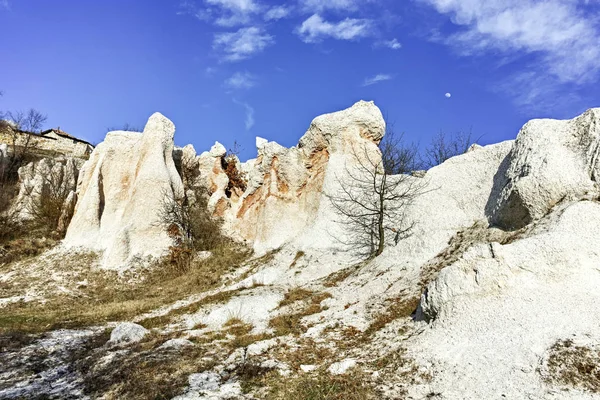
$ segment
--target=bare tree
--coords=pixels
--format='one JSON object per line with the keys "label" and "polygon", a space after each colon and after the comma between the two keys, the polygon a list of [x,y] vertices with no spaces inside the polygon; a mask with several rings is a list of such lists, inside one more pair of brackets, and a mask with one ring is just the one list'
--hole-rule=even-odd
{"label": "bare tree", "polygon": [[346,224],[348,235],[336,238],[358,256],[368,258],[380,255],[389,241],[396,244],[402,239],[409,236],[415,224],[407,217],[407,208],[424,189],[424,180],[408,175],[417,158],[417,146],[404,146],[401,136],[392,135],[387,140],[381,143],[381,154],[369,150],[366,145],[359,149],[353,148],[352,154],[354,161],[354,166],[346,166],[343,178],[338,176],[339,190],[337,194],[327,196],[340,218],[339,222]]}
{"label": "bare tree", "polygon": [[422,163],[420,159],[418,146],[414,143],[405,143],[404,137],[404,133],[396,134],[392,123],[388,123],[385,135],[379,145],[379,148],[382,154],[382,163],[386,174],[391,175],[406,174],[418,170],[422,168]]}
{"label": "bare tree", "polygon": [[109,127],[107,128],[107,132],[116,131],[124,131],[139,132],[143,132],[143,128],[127,123],[126,122],[123,126],[119,127]]}
{"label": "bare tree", "polygon": [[2,180],[14,181],[17,177],[17,170],[23,163],[26,157],[35,145],[34,137],[41,132],[43,125],[47,121],[47,116],[32,108],[26,112],[20,111],[3,113],[3,121],[0,125],[0,129],[5,137],[9,138],[7,159],[4,164],[0,173]]}
{"label": "bare tree", "polygon": [[472,144],[474,144],[477,140],[472,140],[472,132],[460,132],[453,134],[447,134],[441,130],[437,135],[433,137],[430,144],[425,151],[425,159],[424,164],[429,168],[436,166],[455,156],[466,153]]}

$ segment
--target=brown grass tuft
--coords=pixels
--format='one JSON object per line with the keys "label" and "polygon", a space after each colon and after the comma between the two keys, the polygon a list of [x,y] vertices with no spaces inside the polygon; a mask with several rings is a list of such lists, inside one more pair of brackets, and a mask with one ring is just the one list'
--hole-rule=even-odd
{"label": "brown grass tuft", "polygon": [[557,383],[564,386],[573,387],[594,393],[600,393],[600,350],[582,346],[575,345],[572,340],[559,340],[550,348],[550,355],[547,361],[547,365],[548,375],[545,380],[549,383]]}

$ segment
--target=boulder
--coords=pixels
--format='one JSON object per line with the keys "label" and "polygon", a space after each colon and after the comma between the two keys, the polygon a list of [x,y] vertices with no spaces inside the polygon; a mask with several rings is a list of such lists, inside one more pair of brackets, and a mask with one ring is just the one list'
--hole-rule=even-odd
{"label": "boulder", "polygon": [[544,216],[558,203],[564,200],[599,197],[600,189],[598,182],[600,175],[600,108],[592,109],[573,119],[564,121],[545,119],[531,120],[521,129],[512,149],[507,167],[500,178],[503,179],[503,189],[499,196],[494,200],[491,221],[499,226],[510,229],[518,229]]}
{"label": "boulder", "polygon": [[142,340],[149,332],[149,331],[140,325],[134,323],[128,322],[124,322],[126,323],[121,323],[115,327],[111,333],[109,343],[114,344],[127,344],[136,343]]}
{"label": "boulder", "polygon": [[183,184],[173,159],[175,127],[172,122],[159,113],[155,113],[148,121],[143,133],[120,131],[109,132],[104,142],[98,145],[82,168],[77,185],[78,201],[64,241],[65,246],[80,247],[104,253],[102,264],[104,268],[120,270],[129,267],[134,259],[156,258],[165,254],[172,242],[161,222],[161,211],[165,203],[179,199],[183,196]]}

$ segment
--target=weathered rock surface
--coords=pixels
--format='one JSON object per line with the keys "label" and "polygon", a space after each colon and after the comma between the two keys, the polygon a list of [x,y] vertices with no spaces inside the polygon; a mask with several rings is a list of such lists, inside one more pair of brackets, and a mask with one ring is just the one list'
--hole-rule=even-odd
{"label": "weathered rock surface", "polygon": [[[12,212],[19,220],[26,221],[34,219],[42,206],[42,200],[55,201],[64,199],[65,203],[62,208],[65,215],[64,219],[68,220],[69,209],[73,203],[79,172],[84,162],[77,158],[61,158],[45,158],[19,168],[19,193],[15,202],[12,207]],[[66,228],[63,223],[62,229]]]}
{"label": "weathered rock surface", "polygon": [[112,344],[126,344],[135,343],[140,341],[150,332],[140,325],[134,323],[128,322],[118,324],[111,333],[109,342]]}
{"label": "weathered rock surface", "polygon": [[537,372],[540,360],[549,348],[558,340],[564,340],[577,336],[599,336],[598,322],[600,318],[600,295],[597,288],[600,284],[600,275],[597,268],[600,262],[600,252],[596,249],[600,237],[600,204],[592,201],[580,201],[564,206],[553,212],[525,238],[503,245],[493,243],[476,246],[462,256],[459,261],[442,270],[438,278],[428,286],[427,294],[422,302],[425,312],[436,317],[430,328],[409,346],[419,351],[418,358],[428,365],[434,378],[430,389],[447,397],[485,398],[501,393],[508,398],[563,398],[567,399],[594,398],[590,395],[575,389],[569,392],[551,388]]}
{"label": "weathered rock surface", "polygon": [[[234,159],[234,166],[229,166],[223,161],[224,147],[217,143],[210,152],[204,153],[199,157],[201,173],[206,179],[205,184],[211,195],[209,205],[215,214],[224,217],[228,231],[252,243],[259,252],[275,248],[293,239],[307,234],[307,229],[324,217],[330,221],[330,214],[323,211],[324,187],[336,180],[336,173],[340,173],[347,162],[353,162],[353,149],[361,153],[365,147],[370,152],[377,153],[376,146],[382,138],[385,130],[385,123],[379,109],[371,102],[361,102],[346,110],[321,116],[316,118],[297,146],[289,149],[261,138],[257,138],[258,157],[241,165]],[[240,176],[241,184],[232,175]]]}
{"label": "weathered rock surface", "polygon": [[491,199],[494,205],[492,222],[510,229],[518,229],[542,217],[555,205],[561,201],[582,198],[596,198],[600,193],[599,181],[600,175],[600,108],[590,110],[575,119],[564,121],[544,119],[530,121],[520,131],[512,151],[506,172],[500,171],[499,178],[505,180],[503,190],[497,198]]}
{"label": "weathered rock surface", "polygon": [[103,262],[104,268],[117,269],[126,268],[132,260],[162,256],[172,243],[160,221],[160,213],[165,200],[183,195],[183,185],[173,160],[173,138],[175,130],[173,123],[157,112],[150,117],[143,133],[117,131],[108,133],[105,141],[97,146],[87,162],[83,166],[77,186],[78,200],[73,217],[64,242],[69,247],[82,247],[104,252]]}
{"label": "weathered rock surface", "polygon": [[600,331],[596,322],[600,319],[600,296],[596,288],[600,285],[598,242],[600,238],[600,207],[596,177],[598,173],[598,109],[593,109],[570,121],[534,120],[525,125],[496,175],[494,191],[488,200],[487,212],[491,221],[511,229],[525,227],[518,232],[504,233],[481,229],[477,240],[450,262],[428,286],[419,304],[424,317],[430,320],[430,327],[409,343],[414,355],[434,378],[426,390],[451,398],[488,398],[501,394],[507,398],[551,398],[572,399],[595,398],[594,394],[581,387],[559,387],[541,373],[541,362],[555,343],[573,338],[587,338],[591,348],[597,347]]}

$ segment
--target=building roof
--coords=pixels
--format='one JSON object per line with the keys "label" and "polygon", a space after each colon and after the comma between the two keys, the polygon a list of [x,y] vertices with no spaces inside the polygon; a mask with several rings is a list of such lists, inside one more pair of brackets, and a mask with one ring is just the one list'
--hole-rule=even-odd
{"label": "building roof", "polygon": [[63,131],[58,128],[51,128],[40,133],[41,136],[45,136],[50,133],[54,132],[56,134],[61,137],[67,138],[75,141],[87,144],[91,146],[93,146],[91,143],[75,137]]}

